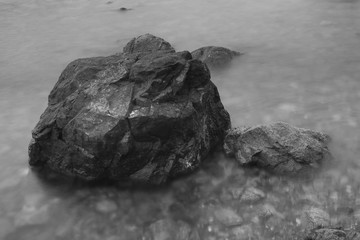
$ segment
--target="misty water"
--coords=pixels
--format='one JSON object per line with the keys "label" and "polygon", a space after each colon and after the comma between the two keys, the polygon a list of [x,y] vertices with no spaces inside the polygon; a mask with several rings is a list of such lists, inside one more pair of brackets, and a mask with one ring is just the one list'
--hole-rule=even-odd
{"label": "misty water", "polygon": [[[309,225],[303,212],[314,208],[322,220],[334,226],[359,230],[360,216],[360,2],[356,0],[191,0],[0,0],[0,229],[0,240],[85,239],[120,240],[142,239],[146,240],[185,239],[302,239]],[[104,56],[119,52],[130,39],[145,33],[151,33],[168,41],[178,50],[192,50],[209,45],[223,46],[244,53],[227,68],[212,74],[212,80],[218,87],[223,104],[230,114],[233,126],[253,125],[282,120],[296,126],[327,132],[332,138],[331,150],[337,164],[316,174],[314,179],[290,179],[254,169],[242,169],[232,160],[219,153],[212,154],[202,168],[191,176],[181,179],[162,189],[120,189],[114,186],[90,186],[77,181],[61,181],[51,176],[46,179],[37,176],[28,166],[27,149],[32,130],[47,105],[47,97],[61,72],[70,61],[81,57]],[[130,8],[130,11],[118,11],[122,7]]]}

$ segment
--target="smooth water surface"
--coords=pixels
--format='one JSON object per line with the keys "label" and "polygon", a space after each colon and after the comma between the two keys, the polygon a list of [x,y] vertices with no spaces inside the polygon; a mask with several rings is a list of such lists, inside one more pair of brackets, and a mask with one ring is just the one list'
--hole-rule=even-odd
{"label": "smooth water surface", "polygon": [[[104,239],[108,240],[127,239],[296,239],[302,235],[307,223],[303,216],[306,208],[314,207],[327,213],[332,224],[351,229],[357,228],[360,223],[360,6],[359,0],[228,0],[224,1],[206,0],[112,0],[0,0],[0,239]],[[167,40],[179,51],[190,50],[209,45],[223,46],[245,53],[228,68],[212,74],[212,79],[218,87],[224,105],[231,115],[233,126],[261,124],[281,120],[299,126],[327,132],[333,137],[332,151],[339,164],[312,181],[305,182],[277,177],[260,171],[238,168],[234,162],[220,154],[212,155],[202,170],[188,178],[177,181],[165,189],[153,190],[121,190],[114,187],[88,186],[73,182],[63,183],[40,179],[27,167],[27,147],[33,128],[47,105],[47,96],[68,62],[81,57],[104,56],[119,52],[130,39],[145,33],[151,33]],[[120,7],[132,8],[130,11],[118,11]]]}

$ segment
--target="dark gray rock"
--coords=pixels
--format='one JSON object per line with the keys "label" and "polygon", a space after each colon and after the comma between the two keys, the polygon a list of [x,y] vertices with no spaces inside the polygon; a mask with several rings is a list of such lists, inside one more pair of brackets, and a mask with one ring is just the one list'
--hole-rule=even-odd
{"label": "dark gray rock", "polygon": [[118,11],[125,12],[133,9],[129,8],[122,7],[118,9],[120,10]]}
{"label": "dark gray rock", "polygon": [[317,168],[323,160],[332,158],[326,145],[329,141],[329,137],[322,133],[306,129],[297,128],[285,123],[280,122],[269,125],[263,125],[247,128],[237,129],[233,129],[229,131],[225,139],[224,148],[225,152],[230,156],[234,155],[238,162],[242,165],[259,166],[278,173],[295,173],[306,172],[310,169]]}
{"label": "dark gray rock", "polygon": [[180,175],[192,172],[215,146],[222,143],[226,130],[230,128],[230,118],[222,104],[216,87],[210,80],[210,74],[207,67],[200,61],[191,59],[190,52],[174,52],[171,46],[162,40],[147,34],[131,41],[124,49],[124,53],[111,56],[80,59],[74,61],[66,67],[49,96],[48,106],[32,133],[33,138],[29,147],[30,165],[48,168],[63,174],[89,179],[112,179],[120,182],[161,183]]}
{"label": "dark gray rock", "polygon": [[230,63],[233,59],[235,57],[240,55],[240,53],[223,47],[211,46],[206,46],[208,47],[203,47],[196,50],[192,52],[191,53],[194,59],[197,59],[205,63],[211,68],[216,68],[223,67]]}
{"label": "dark gray rock", "polygon": [[150,34],[145,34],[135,38],[134,38],[123,48],[123,52],[128,54],[135,53],[145,53],[163,51],[175,52],[175,49],[168,42],[161,38],[154,36]]}

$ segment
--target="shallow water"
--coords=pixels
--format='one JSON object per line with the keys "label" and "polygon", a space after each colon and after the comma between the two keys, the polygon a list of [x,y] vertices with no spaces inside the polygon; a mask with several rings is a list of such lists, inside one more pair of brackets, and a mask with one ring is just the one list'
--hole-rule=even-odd
{"label": "shallow water", "polygon": [[[122,1],[68,0],[0,0],[0,185],[0,239],[160,239],[187,239],[224,239],[300,239],[307,224],[302,216],[306,208],[315,207],[328,213],[332,224],[355,229],[360,222],[360,129],[360,2],[356,0],[227,0],[222,2],[213,0],[126,0]],[[339,163],[336,168],[325,171],[314,181],[306,182],[281,178],[260,171],[239,169],[234,162],[220,154],[215,154],[203,169],[189,178],[180,180],[165,189],[133,191],[101,186],[84,186],[76,182],[59,183],[55,180],[47,181],[38,178],[27,166],[27,147],[32,130],[46,106],[48,94],[67,63],[79,57],[104,56],[119,52],[131,38],[148,32],[164,38],[178,50],[191,50],[208,45],[224,46],[245,53],[224,71],[212,73],[212,79],[218,87],[223,102],[232,117],[233,126],[257,124],[280,120],[299,126],[327,132],[333,137],[332,152]],[[241,200],[246,189],[255,189],[259,199],[248,201]],[[263,208],[270,209],[271,217],[263,217]],[[117,11],[120,7],[132,8],[127,12]],[[236,225],[228,224],[230,216]]]}

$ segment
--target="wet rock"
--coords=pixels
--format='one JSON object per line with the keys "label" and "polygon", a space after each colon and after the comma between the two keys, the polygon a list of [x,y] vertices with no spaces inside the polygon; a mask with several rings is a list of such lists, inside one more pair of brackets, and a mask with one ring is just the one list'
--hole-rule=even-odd
{"label": "wet rock", "polygon": [[244,191],[244,188],[240,187],[229,187],[228,192],[229,192],[232,199],[240,199],[240,198],[242,195]]}
{"label": "wet rock", "polygon": [[124,47],[123,52],[128,54],[137,53],[145,53],[163,51],[175,52],[175,49],[168,42],[161,38],[154,36],[150,34],[145,34],[135,38],[134,38]]}
{"label": "wet rock", "polygon": [[276,208],[272,205],[267,203],[260,207],[258,214],[259,218],[264,222],[268,220],[269,218],[274,217],[278,217],[279,219],[283,219],[284,217],[284,215],[276,210]]}
{"label": "wet rock", "polygon": [[360,233],[353,231],[345,230],[334,228],[316,228],[318,229],[314,229],[306,236],[305,240],[360,240]]}
{"label": "wet rock", "polygon": [[130,8],[121,7],[120,9],[119,7],[119,11],[125,12],[126,11],[133,10]]}
{"label": "wet rock", "polygon": [[103,213],[109,213],[113,212],[117,210],[117,206],[116,203],[110,200],[108,200],[104,199],[96,203],[96,210]]}
{"label": "wet rock", "polygon": [[92,180],[103,179],[117,180],[121,183],[132,182],[159,184],[177,176],[189,173],[198,168],[201,162],[213,148],[223,141],[226,130],[230,128],[229,115],[223,107],[216,87],[210,80],[210,74],[206,66],[200,61],[191,59],[190,52],[176,52],[165,40],[147,34],[134,39],[125,46],[124,53],[106,57],[98,57],[75,60],[66,67],[50,94],[48,106],[33,132],[33,138],[29,147],[30,165],[49,169],[63,174]]}
{"label": "wet rock", "polygon": [[236,227],[231,230],[231,235],[237,240],[244,240],[253,239],[253,233],[252,226],[250,225],[244,225],[242,226]]}
{"label": "wet rock", "polygon": [[330,218],[329,214],[325,211],[319,208],[315,207],[310,207],[304,211],[302,215],[302,224],[304,227],[304,228],[308,230],[313,229],[319,227],[325,227],[330,225]]}
{"label": "wet rock", "polygon": [[171,239],[171,226],[170,221],[164,220],[160,220],[150,225],[149,228],[152,234],[154,240],[155,239],[164,240]]}
{"label": "wet rock", "polygon": [[180,221],[174,222],[169,219],[162,219],[152,223],[149,227],[150,231],[152,235],[152,239],[161,240],[187,240],[192,238],[192,231],[189,225],[185,223]]}
{"label": "wet rock", "polygon": [[307,172],[309,170],[318,167],[323,161],[331,158],[327,145],[329,141],[329,137],[322,133],[306,129],[298,128],[292,126],[286,123],[279,122],[269,125],[259,125],[259,126],[230,130],[225,139],[224,149],[227,154],[231,156],[235,156],[236,160],[242,165],[253,166],[258,166],[279,173],[295,174]]}
{"label": "wet rock", "polygon": [[265,194],[262,190],[252,187],[248,187],[250,188],[245,189],[241,196],[240,201],[245,202],[254,203],[261,200],[265,198]]}
{"label": "wet rock", "polygon": [[240,53],[223,47],[211,46],[206,46],[208,47],[203,47],[196,50],[192,52],[191,53],[194,59],[196,59],[200,60],[205,63],[211,68],[216,68],[223,67],[231,62],[231,60],[235,57],[240,55]]}
{"label": "wet rock", "polygon": [[214,212],[215,219],[225,226],[228,227],[237,226],[242,224],[243,220],[233,209],[229,208],[218,208],[220,209],[216,209]]}

